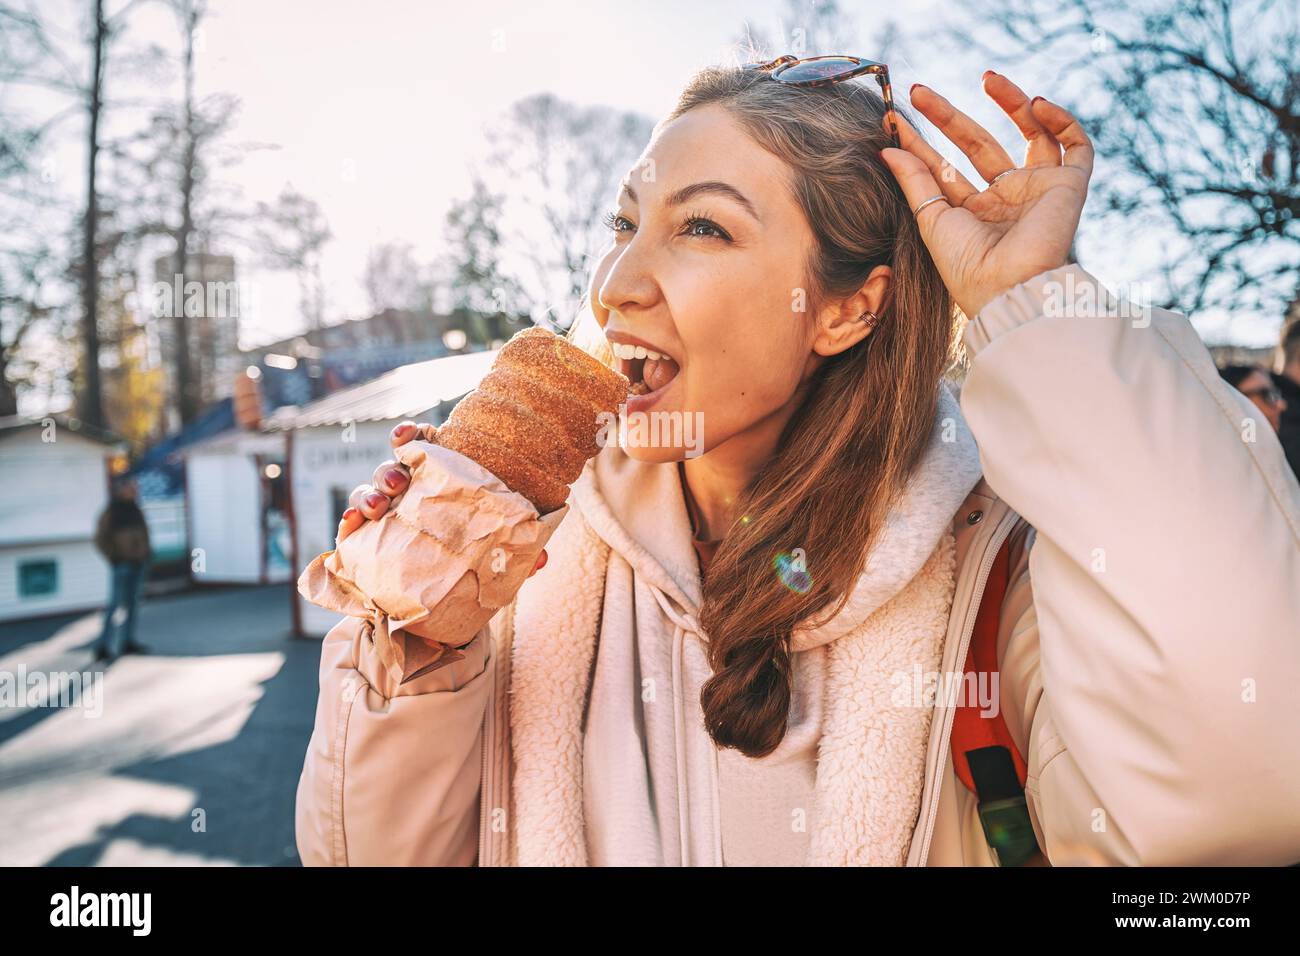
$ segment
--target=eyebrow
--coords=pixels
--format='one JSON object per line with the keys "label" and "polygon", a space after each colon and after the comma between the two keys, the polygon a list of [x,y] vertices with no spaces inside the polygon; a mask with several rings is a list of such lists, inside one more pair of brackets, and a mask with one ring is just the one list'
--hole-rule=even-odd
{"label": "eyebrow", "polygon": [[[703,181],[686,186],[670,194],[666,201],[669,206],[682,205],[698,195],[712,193],[728,197],[740,205],[756,220],[762,222],[752,203],[736,188],[724,182],[718,181]],[[639,202],[636,192],[627,180],[621,183],[622,188],[634,202]]]}

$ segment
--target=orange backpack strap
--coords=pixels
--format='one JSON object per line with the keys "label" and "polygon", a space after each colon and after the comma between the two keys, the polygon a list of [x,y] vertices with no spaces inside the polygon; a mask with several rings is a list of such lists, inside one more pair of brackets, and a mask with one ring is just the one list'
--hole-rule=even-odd
{"label": "orange backpack strap", "polygon": [[954,715],[951,744],[954,769],[964,786],[977,796],[980,816],[989,845],[1000,866],[1022,866],[1041,856],[1023,793],[1028,767],[1006,724],[1001,710],[999,665],[997,643],[1001,608],[1010,580],[1010,534],[996,555],[981,600],[963,671],[963,680]]}

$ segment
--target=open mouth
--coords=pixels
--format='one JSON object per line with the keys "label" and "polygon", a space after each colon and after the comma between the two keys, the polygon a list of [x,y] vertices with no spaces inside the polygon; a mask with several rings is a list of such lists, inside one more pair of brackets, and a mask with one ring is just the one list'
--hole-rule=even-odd
{"label": "open mouth", "polygon": [[632,384],[631,394],[644,395],[656,392],[667,386],[676,376],[680,370],[678,363],[671,357],[661,352],[639,345],[611,342],[610,346],[617,361],[619,371],[627,377]]}

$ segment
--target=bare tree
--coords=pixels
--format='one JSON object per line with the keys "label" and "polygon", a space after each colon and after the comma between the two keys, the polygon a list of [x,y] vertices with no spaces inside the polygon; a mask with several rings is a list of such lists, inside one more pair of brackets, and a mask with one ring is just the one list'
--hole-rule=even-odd
{"label": "bare tree", "polygon": [[42,243],[33,248],[11,251],[0,263],[0,416],[17,414],[19,388],[31,385],[31,367],[21,359],[24,343],[41,324],[57,313],[57,299],[51,300],[50,286],[58,284],[63,263],[49,246]]}
{"label": "bare tree", "polygon": [[361,281],[372,311],[377,313],[389,308],[407,310],[431,310],[433,288],[426,269],[417,262],[411,244],[403,242],[386,242],[371,246]]}
{"label": "bare tree", "polygon": [[323,247],[333,237],[319,205],[290,186],[286,186],[274,203],[258,202],[252,215],[254,226],[252,241],[270,266],[294,272],[298,279],[302,312],[308,329],[319,328],[323,323],[324,295],[320,258]]}
{"label": "bare tree", "polygon": [[[85,197],[79,220],[79,250],[73,263],[82,307],[76,337],[81,343],[80,381],[76,391],[78,414],[86,423],[105,426],[100,355],[99,288],[100,227],[103,214],[100,160],[105,144],[103,130],[108,104],[106,79],[111,52],[117,39],[124,31],[126,17],[139,0],[125,0],[112,15],[106,12],[104,0],[90,0],[83,51],[71,52],[72,43],[56,39],[32,4],[24,9],[15,4],[0,5],[0,83],[12,88],[34,88],[57,94],[67,103],[19,136],[4,135],[0,150],[0,175],[30,158],[63,120],[79,115],[85,116]],[[23,275],[25,264],[32,262],[33,248],[18,251],[14,274]],[[19,201],[32,201],[33,195],[18,196]],[[38,259],[49,252],[45,246]]]}
{"label": "bare tree", "polygon": [[[859,32],[852,15],[843,10],[837,0],[786,0],[782,12],[770,21],[745,21],[736,42],[748,59],[770,58],[787,53],[797,56],[809,56],[848,53],[855,54],[858,48]],[[873,58],[883,58],[883,51],[873,51]]]}
{"label": "bare tree", "polygon": [[1155,224],[1166,237],[1161,264],[1170,304],[1190,313],[1210,305],[1279,315],[1296,293],[1300,268],[1300,10],[1292,0],[1152,0],[1135,4],[1111,0],[1013,0],[985,6],[947,32],[951,44],[981,55],[994,65],[1024,63],[1028,57],[1055,65],[1061,92],[1054,96],[1077,113],[1112,170],[1095,179],[1092,188],[1111,234]]}
{"label": "bare tree", "polygon": [[[181,107],[183,140],[179,189],[179,221],[175,234],[174,273],[181,276],[183,286],[187,273],[190,237],[194,229],[193,208],[198,141],[196,130],[195,89],[195,32],[205,11],[205,4],[200,0],[170,0],[182,36],[183,91]],[[174,350],[175,371],[180,418],[183,423],[193,421],[200,409],[200,391],[191,364],[186,308],[173,308],[176,346]]]}
{"label": "bare tree", "polygon": [[601,226],[602,212],[613,202],[617,185],[648,140],[653,123],[645,116],[601,106],[580,106],[544,93],[517,102],[487,132],[489,156],[478,168],[473,196],[452,210],[448,223],[454,248],[460,247],[459,281],[474,283],[499,312],[530,314],[535,322],[566,327],[576,316],[587,282],[593,256],[609,238]]}
{"label": "bare tree", "polygon": [[99,133],[103,101],[104,67],[108,30],[103,11],[103,0],[93,0],[93,19],[90,43],[92,48],[91,69],[87,95],[87,177],[82,254],[83,325],[82,333],[85,352],[83,372],[85,379],[79,410],[83,421],[102,428],[104,420],[99,350],[98,315],[99,283],[96,232],[98,221],[98,197],[97,166],[100,146]]}

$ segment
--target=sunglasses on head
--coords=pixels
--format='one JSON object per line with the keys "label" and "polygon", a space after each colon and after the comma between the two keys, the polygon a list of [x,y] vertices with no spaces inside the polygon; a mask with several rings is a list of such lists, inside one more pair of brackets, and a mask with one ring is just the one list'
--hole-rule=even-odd
{"label": "sunglasses on head", "polygon": [[774,79],[790,85],[812,87],[829,85],[867,74],[874,75],[881,88],[891,137],[894,146],[901,148],[888,68],[885,64],[849,55],[829,55],[801,58],[787,54],[767,63],[746,65],[743,69],[767,72]]}

